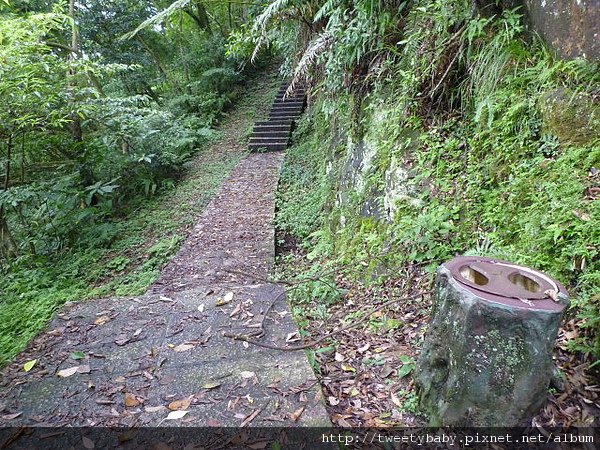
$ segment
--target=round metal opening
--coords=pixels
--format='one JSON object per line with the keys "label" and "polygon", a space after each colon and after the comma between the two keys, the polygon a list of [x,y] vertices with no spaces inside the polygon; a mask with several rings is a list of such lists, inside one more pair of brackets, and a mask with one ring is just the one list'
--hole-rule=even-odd
{"label": "round metal opening", "polygon": [[473,283],[478,285],[483,286],[489,283],[489,279],[482,273],[475,269],[469,266],[465,265],[460,268],[460,275],[467,280]]}
{"label": "round metal opening", "polygon": [[537,293],[541,291],[541,285],[533,279],[522,274],[517,272],[516,272],[509,275],[508,276],[509,281],[518,286],[528,291],[533,293]]}

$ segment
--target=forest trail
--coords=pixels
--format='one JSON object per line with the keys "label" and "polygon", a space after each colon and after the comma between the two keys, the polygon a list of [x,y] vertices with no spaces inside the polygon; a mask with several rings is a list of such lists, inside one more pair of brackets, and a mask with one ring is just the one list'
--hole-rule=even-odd
{"label": "forest trail", "polygon": [[[147,293],[138,297],[101,299],[71,304],[65,307],[52,322],[4,371],[0,388],[3,418],[0,423],[11,426],[167,426],[328,426],[329,420],[321,399],[321,392],[304,352],[282,352],[251,345],[223,334],[252,335],[264,325],[263,341],[283,343],[298,332],[281,286],[258,280],[266,279],[274,261],[274,198],[283,157],[281,152],[250,154],[238,164],[200,216],[182,248]],[[222,152],[232,145],[237,152],[242,142],[228,141],[226,136],[219,144]],[[186,411],[178,420],[164,420],[175,410]],[[32,369],[25,372],[24,365],[31,360],[37,360]],[[251,119],[247,117],[237,125],[251,125]]]}

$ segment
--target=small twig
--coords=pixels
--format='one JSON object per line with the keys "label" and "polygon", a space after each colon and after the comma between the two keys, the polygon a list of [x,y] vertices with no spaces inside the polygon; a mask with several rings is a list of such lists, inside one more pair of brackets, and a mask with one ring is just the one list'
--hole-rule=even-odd
{"label": "small twig", "polygon": [[261,320],[260,320],[258,329],[248,334],[243,336],[233,334],[227,332],[223,334],[225,337],[229,337],[238,340],[245,340],[240,338],[260,337],[265,333],[264,328],[264,323],[267,316],[269,312],[276,302],[286,294],[285,290],[281,291],[270,303],[267,307],[262,316]]}
{"label": "small twig", "polygon": [[268,405],[270,403],[270,399],[267,403],[253,412],[240,424],[240,428],[246,427],[250,422],[255,419],[257,415],[261,413]]}
{"label": "small twig", "polygon": [[[448,65],[444,73],[439,81],[435,87],[431,90],[430,97],[432,98],[437,90],[446,78],[454,64],[460,53],[463,47],[463,43],[461,42],[452,60]],[[466,29],[468,24],[464,24],[456,33],[452,35],[450,39],[445,43],[446,47],[457,38],[461,36]]]}
{"label": "small twig", "polygon": [[332,331],[309,343],[303,345],[291,347],[282,347],[249,339],[247,336],[233,335],[228,333],[224,336],[252,344],[257,346],[275,350],[286,351],[293,351],[304,350],[312,347],[342,332],[355,327],[367,321],[372,315],[390,305],[402,301],[411,300],[424,295],[421,293],[403,297],[385,302],[377,307],[372,309],[361,319],[345,326],[337,330]]}
{"label": "small twig", "polygon": [[280,284],[289,285],[295,285],[296,283],[291,281],[283,280],[271,280],[251,273],[238,270],[230,269],[225,269],[225,271],[232,274],[236,274],[251,278],[258,281],[262,281],[268,283]]}
{"label": "small twig", "polygon": [[8,448],[12,444],[19,439],[20,439],[21,436],[27,432],[27,428],[25,427],[18,427],[12,435],[8,437],[0,447],[2,449]]}

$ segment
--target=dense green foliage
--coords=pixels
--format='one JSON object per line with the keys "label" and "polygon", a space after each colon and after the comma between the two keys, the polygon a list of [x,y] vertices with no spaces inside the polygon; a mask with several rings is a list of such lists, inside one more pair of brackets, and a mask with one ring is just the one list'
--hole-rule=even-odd
{"label": "dense green foliage", "polygon": [[203,205],[237,157],[195,170],[202,172],[195,181],[206,188],[206,194],[192,199],[192,191],[183,186],[174,194],[184,202],[181,211],[173,212],[162,203],[183,172],[183,165],[218,135],[213,128],[239,92],[236,86],[251,72],[241,69],[240,60],[225,55],[228,36],[238,28],[248,13],[246,5],[228,3],[178,2],[175,8],[162,1],[12,1],[0,3],[0,283],[0,364],[5,363],[43,327],[57,307],[67,301],[108,294],[139,294],[149,286],[183,239],[175,231],[190,218],[185,214]]}
{"label": "dense green foliage", "polygon": [[[420,1],[394,4],[356,1],[351,8],[329,1],[313,7],[314,17],[300,20],[314,24],[313,37],[306,40],[294,72],[297,80],[307,80],[320,95],[312,111],[314,116],[287,158],[279,216],[280,226],[302,238],[311,255],[343,263],[369,261],[375,274],[381,266],[394,267],[418,266],[430,271],[455,254],[475,254],[503,258],[547,271],[568,286],[582,334],[572,345],[600,357],[600,259],[600,206],[597,200],[600,142],[597,97],[600,86],[599,65],[581,60],[559,61],[534,37],[524,33],[521,16],[514,10],[505,10],[500,16],[480,17],[469,2]],[[391,174],[404,173],[401,192],[395,192],[389,186]],[[352,159],[361,159],[361,168],[352,171]],[[331,190],[310,190],[309,186],[330,186]],[[275,2],[289,13],[289,3]],[[378,215],[364,208],[375,204]]]}

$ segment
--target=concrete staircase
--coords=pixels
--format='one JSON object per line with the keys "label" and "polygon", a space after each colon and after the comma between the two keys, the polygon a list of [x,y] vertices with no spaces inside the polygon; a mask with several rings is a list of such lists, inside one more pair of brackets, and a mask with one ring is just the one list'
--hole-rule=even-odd
{"label": "concrete staircase", "polygon": [[256,122],[251,136],[249,142],[249,149],[252,151],[277,151],[286,149],[290,143],[291,134],[294,128],[296,122],[304,110],[306,101],[305,88],[297,88],[291,96],[284,97],[289,83],[283,82],[279,90],[272,106],[267,120]]}

